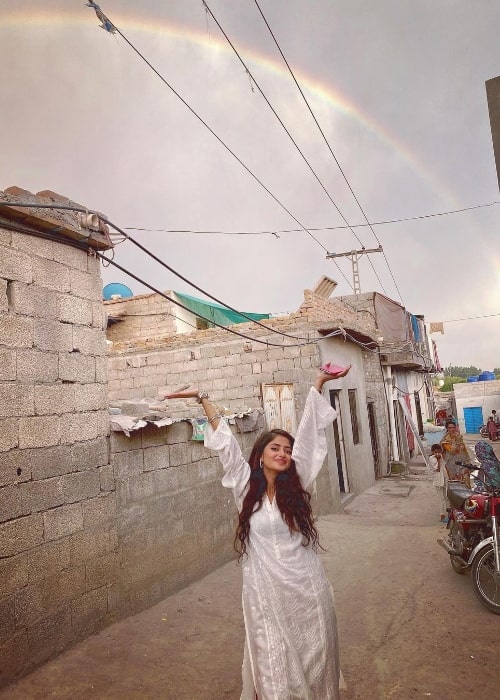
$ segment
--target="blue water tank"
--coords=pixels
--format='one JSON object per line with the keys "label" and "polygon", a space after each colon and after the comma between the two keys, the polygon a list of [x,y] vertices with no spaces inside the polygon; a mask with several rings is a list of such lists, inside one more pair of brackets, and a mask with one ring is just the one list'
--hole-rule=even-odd
{"label": "blue water tank", "polygon": [[121,283],[108,283],[103,289],[103,300],[110,300],[115,295],[122,298],[128,298],[133,296],[133,293],[131,289],[125,285]]}
{"label": "blue water tank", "polygon": [[479,381],[485,381],[494,380],[495,376],[494,372],[488,371],[484,371],[479,374]]}
{"label": "blue water tank", "polygon": [[480,378],[476,375],[472,376],[467,377],[467,382],[477,382],[479,379]]}

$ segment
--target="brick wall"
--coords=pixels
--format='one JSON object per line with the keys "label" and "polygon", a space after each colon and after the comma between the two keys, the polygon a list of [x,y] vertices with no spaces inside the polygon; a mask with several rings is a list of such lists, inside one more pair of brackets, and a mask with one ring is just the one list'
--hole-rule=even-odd
{"label": "brick wall", "polygon": [[104,305],[106,314],[111,317],[124,319],[109,326],[107,330],[107,338],[114,342],[133,342],[144,338],[155,339],[160,339],[166,336],[171,336],[177,332],[176,321],[172,314],[178,313],[176,306],[158,294],[154,293],[135,296],[127,299],[106,301]]}
{"label": "brick wall", "polygon": [[83,638],[109,619],[109,577],[96,574],[117,551],[117,529],[109,526],[116,503],[109,454],[109,430],[105,333],[103,329],[102,286],[98,260],[69,245],[0,227],[0,685],[39,664],[74,641]]}
{"label": "brick wall", "polygon": [[[112,433],[111,457],[115,475],[117,510],[117,528],[120,556],[120,575],[112,586],[115,614],[120,617],[136,613],[212,571],[234,557],[233,542],[236,524],[236,510],[231,492],[220,485],[222,472],[218,458],[198,441],[191,441],[191,425],[185,421],[164,428],[148,427],[127,437],[120,433]],[[244,452],[248,453],[255,439],[255,433],[236,434]]]}

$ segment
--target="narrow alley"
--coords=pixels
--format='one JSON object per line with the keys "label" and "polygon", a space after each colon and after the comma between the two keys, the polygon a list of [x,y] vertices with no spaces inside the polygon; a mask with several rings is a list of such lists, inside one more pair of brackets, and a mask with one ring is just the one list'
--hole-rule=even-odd
{"label": "narrow alley", "polygon": [[[432,697],[440,700],[495,696],[499,686],[497,665],[498,619],[479,604],[473,593],[469,577],[454,574],[445,552],[435,542],[443,527],[438,521],[435,493],[420,458],[413,461],[410,477],[384,479],[349,503],[343,513],[320,518],[325,566],[335,590],[341,649],[342,667],[348,689],[342,692],[342,700],[381,700]],[[234,561],[145,612],[107,628],[0,693],[1,700],[29,700],[38,698],[129,700],[160,698],[166,700],[238,700],[243,640],[243,625],[240,603],[240,572]]]}

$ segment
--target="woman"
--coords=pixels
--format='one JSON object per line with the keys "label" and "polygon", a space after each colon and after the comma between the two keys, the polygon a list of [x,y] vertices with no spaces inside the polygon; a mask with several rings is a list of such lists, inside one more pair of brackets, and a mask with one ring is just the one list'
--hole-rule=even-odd
{"label": "woman", "polygon": [[279,430],[263,433],[255,443],[248,462],[244,459],[238,444],[225,420],[218,414],[205,393],[194,388],[164,397],[198,397],[209,420],[204,445],[217,451],[224,469],[223,486],[232,489],[239,513],[235,544],[242,562],[243,576],[242,602],[246,633],[242,673],[243,681],[242,700],[288,700],[292,698],[314,700],[337,700],[339,696],[339,659],[333,594],[317,551],[319,544],[308,493],[322,466],[327,450],[324,428],[336,418],[336,412],[321,394],[323,383],[346,375],[350,368],[334,374],[319,371],[314,384],[310,389],[295,440],[289,433]]}
{"label": "woman", "polygon": [[488,419],[487,423],[487,427],[489,438],[490,440],[495,441],[497,440],[497,425],[495,422],[494,417],[492,414]]}
{"label": "woman", "polygon": [[469,472],[455,463],[458,461],[469,463],[471,460],[466,445],[454,421],[448,420],[446,423],[446,432],[440,443],[443,450],[446,469],[450,480],[458,480],[462,481],[470,486]]}

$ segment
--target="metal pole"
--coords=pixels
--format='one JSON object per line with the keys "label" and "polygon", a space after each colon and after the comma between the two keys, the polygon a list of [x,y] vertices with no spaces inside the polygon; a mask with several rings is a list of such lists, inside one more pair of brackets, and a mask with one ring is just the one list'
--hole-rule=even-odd
{"label": "metal pole", "polygon": [[359,266],[358,262],[360,257],[364,254],[383,252],[383,248],[380,244],[378,248],[370,249],[363,248],[362,250],[353,250],[349,252],[341,253],[327,253],[326,258],[329,259],[341,257],[347,257],[351,259],[353,278],[353,286],[354,294],[358,296],[361,292],[359,270]]}

